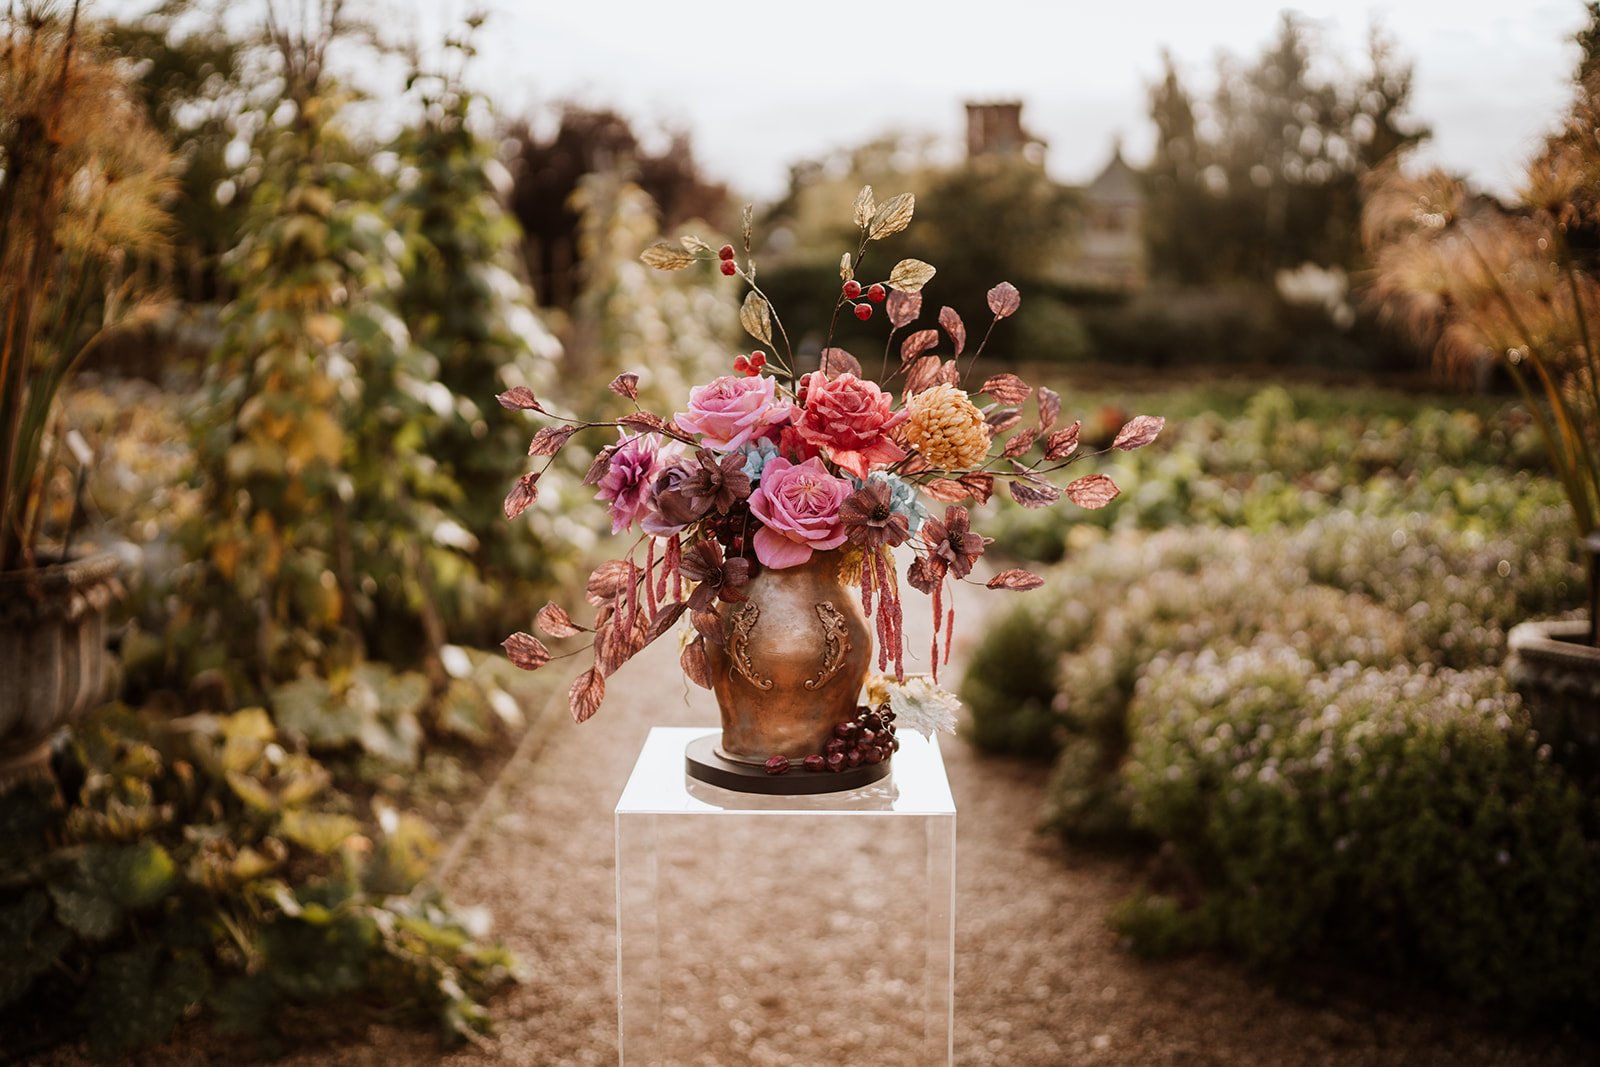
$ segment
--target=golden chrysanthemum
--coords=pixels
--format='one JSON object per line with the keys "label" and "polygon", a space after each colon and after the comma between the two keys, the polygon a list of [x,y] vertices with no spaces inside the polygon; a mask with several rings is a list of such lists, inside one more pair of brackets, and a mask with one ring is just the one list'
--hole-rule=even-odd
{"label": "golden chrysanthemum", "polygon": [[907,404],[908,416],[904,428],[906,440],[937,470],[965,470],[981,465],[989,449],[990,435],[982,415],[963,391],[949,384],[939,384],[911,397]]}

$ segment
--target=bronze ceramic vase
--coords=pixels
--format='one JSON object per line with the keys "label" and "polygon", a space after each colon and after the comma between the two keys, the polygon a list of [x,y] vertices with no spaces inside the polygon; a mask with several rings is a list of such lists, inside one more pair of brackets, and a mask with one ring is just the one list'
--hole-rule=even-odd
{"label": "bronze ceramic vase", "polygon": [[719,605],[724,642],[720,648],[708,641],[707,658],[723,724],[721,755],[740,762],[761,763],[778,754],[796,760],[822,752],[837,723],[854,718],[871,657],[871,635],[860,608],[859,594],[840,579],[840,552],[816,552],[806,564],[784,569],[763,568],[741,590],[749,597],[745,602]]}

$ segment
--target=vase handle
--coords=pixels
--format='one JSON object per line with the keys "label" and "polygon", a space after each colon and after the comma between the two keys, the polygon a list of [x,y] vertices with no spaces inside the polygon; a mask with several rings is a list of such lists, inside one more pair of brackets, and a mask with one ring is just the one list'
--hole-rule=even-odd
{"label": "vase handle", "polygon": [[729,655],[735,670],[759,690],[768,691],[775,685],[771,679],[762,677],[756,670],[749,654],[748,643],[750,634],[760,617],[760,609],[755,603],[747,602],[733,611],[731,618],[731,631],[728,641]]}
{"label": "vase handle", "polygon": [[817,678],[808,680],[804,684],[805,689],[812,691],[818,690],[832,678],[843,666],[851,650],[845,616],[833,604],[819,603],[814,606],[823,630],[823,660],[820,674]]}

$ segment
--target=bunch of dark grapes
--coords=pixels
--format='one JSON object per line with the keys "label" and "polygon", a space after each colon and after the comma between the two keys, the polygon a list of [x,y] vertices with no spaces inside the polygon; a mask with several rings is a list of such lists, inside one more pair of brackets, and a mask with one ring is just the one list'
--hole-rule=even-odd
{"label": "bunch of dark grapes", "polygon": [[[855,719],[835,724],[833,739],[828,742],[823,753],[806,756],[801,763],[806,770],[814,772],[839,772],[866,764],[875,764],[885,761],[900,747],[893,723],[895,715],[887,706],[875,709],[862,709]],[[769,774],[785,774],[794,764],[786,757],[779,755],[770,758],[764,766]]]}

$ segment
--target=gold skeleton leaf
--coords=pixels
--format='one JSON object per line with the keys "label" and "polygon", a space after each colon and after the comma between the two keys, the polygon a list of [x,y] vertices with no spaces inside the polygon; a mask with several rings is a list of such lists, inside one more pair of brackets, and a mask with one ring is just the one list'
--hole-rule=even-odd
{"label": "gold skeleton leaf", "polygon": [[889,286],[904,292],[913,293],[919,292],[936,273],[936,268],[924,261],[908,258],[900,261],[893,269],[889,278]]}
{"label": "gold skeleton leaf", "polygon": [[915,202],[914,194],[904,193],[892,198],[877,208],[868,224],[868,237],[872,240],[878,240],[906,229],[913,217]]}
{"label": "gold skeleton leaf", "polygon": [[768,344],[772,344],[772,333],[770,307],[767,301],[759,294],[753,291],[747,294],[739,313],[740,325],[752,336]]}
{"label": "gold skeleton leaf", "polygon": [[663,240],[655,243],[645,249],[640,256],[641,261],[647,265],[658,270],[673,271],[685,269],[696,261],[697,256],[681,247]]}
{"label": "gold skeleton leaf", "polygon": [[871,185],[865,185],[856,196],[853,206],[853,222],[858,227],[866,227],[872,219],[877,209]]}

